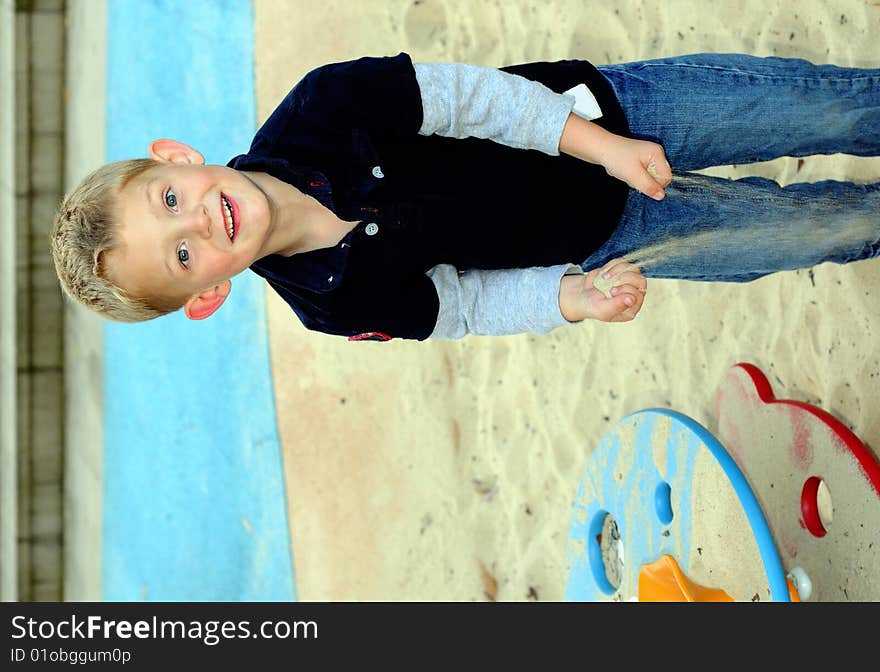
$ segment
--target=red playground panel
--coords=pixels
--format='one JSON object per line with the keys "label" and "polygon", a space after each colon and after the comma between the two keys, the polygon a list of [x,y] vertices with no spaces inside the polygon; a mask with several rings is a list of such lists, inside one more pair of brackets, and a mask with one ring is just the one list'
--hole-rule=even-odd
{"label": "red playground panel", "polygon": [[880,465],[874,455],[848,428],[826,411],[803,402],[776,399],[765,375],[754,365],[742,363],[729,368],[717,392],[718,437],[745,475],[759,502],[786,570],[801,568],[797,572],[810,588],[808,600],[813,601],[880,601],[880,480]]}

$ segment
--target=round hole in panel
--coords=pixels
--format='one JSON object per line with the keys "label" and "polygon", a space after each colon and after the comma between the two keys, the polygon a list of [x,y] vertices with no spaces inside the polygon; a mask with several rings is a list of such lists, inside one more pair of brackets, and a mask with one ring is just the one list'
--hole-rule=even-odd
{"label": "round hole in panel", "polygon": [[833,515],[833,504],[830,491],[823,479],[814,475],[806,480],[802,490],[801,499],[801,512],[805,526],[812,535],[818,538],[824,537],[832,523]]}
{"label": "round hole in panel", "polygon": [[612,515],[605,511],[599,511],[594,517],[589,529],[588,559],[594,580],[601,591],[608,595],[612,594],[617,591],[620,585],[623,571],[624,555],[623,544],[616,521]]}

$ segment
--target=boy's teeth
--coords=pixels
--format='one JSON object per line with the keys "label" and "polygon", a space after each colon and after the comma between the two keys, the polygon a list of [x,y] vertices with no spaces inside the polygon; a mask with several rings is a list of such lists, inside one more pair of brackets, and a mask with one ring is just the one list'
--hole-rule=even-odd
{"label": "boy's teeth", "polygon": [[221,196],[221,200],[224,207],[224,214],[227,233],[230,239],[233,239],[235,234],[234,227],[234,221],[232,215],[232,209],[225,197]]}

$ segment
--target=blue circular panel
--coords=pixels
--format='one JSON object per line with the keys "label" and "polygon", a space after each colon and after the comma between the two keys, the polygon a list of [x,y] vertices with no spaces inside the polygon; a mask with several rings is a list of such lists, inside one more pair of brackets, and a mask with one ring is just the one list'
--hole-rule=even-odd
{"label": "blue circular panel", "polygon": [[[754,536],[760,557],[748,559],[763,565],[770,599],[776,601],[790,601],[783,567],[765,519],[755,496],[741,471],[717,439],[697,422],[679,413],[665,409],[647,409],[623,418],[601,438],[598,446],[591,452],[573,503],[566,556],[567,578],[564,599],[568,601],[600,601],[633,599],[638,594],[638,572],[643,565],[654,562],[662,555],[671,555],[685,570],[700,550],[692,541],[694,515],[699,515],[700,505],[692,493],[697,460],[712,460],[728,480]],[[602,558],[602,550],[596,538],[601,535],[605,518],[610,511],[617,523],[626,556],[619,587],[612,586]]]}

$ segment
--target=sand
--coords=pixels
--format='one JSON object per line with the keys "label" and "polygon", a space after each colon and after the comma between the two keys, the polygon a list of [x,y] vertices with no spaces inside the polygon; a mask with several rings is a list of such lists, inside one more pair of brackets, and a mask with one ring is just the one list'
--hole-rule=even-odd
{"label": "sand", "polygon": [[[726,368],[739,361],[753,362],[767,374],[777,396],[816,404],[834,414],[876,452],[880,441],[880,306],[880,260],[779,274],[743,286],[650,280],[642,313],[630,323],[585,323],[540,336],[476,337],[444,342],[349,343],[344,339],[306,331],[282,301],[268,290],[270,339],[298,594],[301,600],[560,600],[565,586],[565,551],[571,506],[586,459],[612,422],[645,407],[672,407],[714,430],[714,395]],[[880,66],[880,3],[859,1],[625,2],[477,2],[473,0],[409,0],[311,3],[281,0],[255,0],[258,117],[261,122],[300,77],[321,63],[406,51],[417,61],[459,61],[492,67],[537,60],[584,58],[599,64],[705,51],[804,57],[814,62],[869,67]],[[880,180],[880,160],[835,155],[708,170],[710,174],[733,177],[758,174],[784,183],[828,179]]]}

